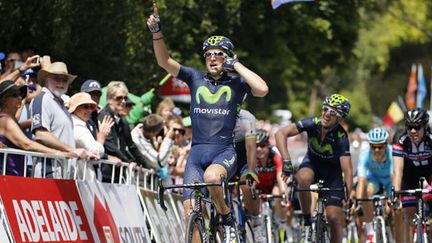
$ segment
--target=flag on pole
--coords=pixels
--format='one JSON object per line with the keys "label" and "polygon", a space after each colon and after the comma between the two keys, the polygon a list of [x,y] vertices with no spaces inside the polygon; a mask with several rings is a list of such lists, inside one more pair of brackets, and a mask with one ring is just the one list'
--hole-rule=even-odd
{"label": "flag on pole", "polygon": [[282,4],[296,2],[311,2],[315,0],[271,0],[272,8],[275,9],[282,5]]}
{"label": "flag on pole", "polygon": [[418,65],[417,77],[418,87],[417,92],[416,103],[417,107],[422,108],[423,108],[425,99],[427,94],[427,90],[426,86],[425,79],[423,71],[423,68],[421,64]]}
{"label": "flag on pole", "polygon": [[387,111],[383,119],[383,123],[386,125],[391,127],[392,126],[396,123],[400,121],[404,118],[404,113],[403,108],[398,104],[399,103],[395,101],[393,102],[392,102]]}
{"label": "flag on pole", "polygon": [[405,98],[406,105],[408,109],[412,109],[416,107],[416,100],[415,96],[417,88],[417,81],[416,68],[415,64],[413,64],[411,70],[410,77]]}

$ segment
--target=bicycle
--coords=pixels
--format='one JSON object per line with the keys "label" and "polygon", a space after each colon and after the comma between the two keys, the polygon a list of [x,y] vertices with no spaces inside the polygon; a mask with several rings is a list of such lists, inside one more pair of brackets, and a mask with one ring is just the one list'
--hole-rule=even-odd
{"label": "bicycle", "polygon": [[[239,186],[245,184],[245,182],[241,182],[236,184],[236,192],[237,198],[232,200],[233,208],[232,212],[236,216],[235,219],[237,219],[238,228],[240,236],[240,242],[255,242],[255,236],[253,228],[248,219],[242,203],[242,194]],[[253,187],[253,180],[251,177],[247,177],[246,182],[249,188],[249,190],[253,200],[255,201],[256,197],[255,191]],[[238,180],[238,178],[235,179]]]}
{"label": "bicycle", "polygon": [[[218,229],[221,224],[214,205],[211,199],[205,197],[201,189],[212,186],[221,186],[223,189],[225,202],[230,206],[231,210],[233,208],[231,199],[229,195],[229,187],[240,184],[237,182],[232,182],[228,183],[225,178],[221,175],[222,183],[212,183],[194,182],[190,184],[182,184],[166,186],[160,183],[158,186],[158,202],[163,210],[167,210],[164,201],[164,191],[169,189],[184,188],[192,189],[190,199],[192,199],[192,193],[195,202],[189,215],[189,218],[186,226],[185,243],[191,243],[192,241],[194,232],[197,231],[201,243],[212,243],[222,241],[218,237]],[[202,203],[210,204],[209,223],[206,225],[205,215],[202,209]],[[236,233],[235,237],[238,243],[240,241],[240,237],[238,233],[238,225],[235,219],[235,223]]]}
{"label": "bicycle", "polygon": [[375,233],[375,237],[374,238],[373,243],[385,243],[389,242],[390,237],[387,236],[387,227],[384,216],[384,203],[387,199],[387,197],[382,195],[374,195],[370,198],[360,199],[355,199],[358,201],[372,201],[374,209],[374,216],[372,220],[373,229]]}
{"label": "bicycle", "polygon": [[354,220],[353,221],[354,216],[351,211],[350,209],[344,209],[345,218],[346,224],[346,229],[344,229],[344,235],[342,241],[342,243],[358,243],[359,241],[357,227]]}
{"label": "bicycle", "polygon": [[424,189],[423,188],[424,183],[425,179],[424,177],[420,177],[419,181],[420,187],[415,189],[404,190],[396,191],[392,187],[392,194],[394,199],[398,195],[402,195],[415,196],[417,201],[416,210],[413,221],[414,225],[414,238],[413,242],[418,243],[426,243],[431,242],[427,231],[428,227],[427,223],[427,219],[425,216],[424,204],[423,199],[423,194],[427,194],[432,193],[432,190]]}
{"label": "bicycle", "polygon": [[268,243],[277,242],[283,242],[284,235],[279,235],[279,230],[275,231],[277,230],[272,229],[272,216],[271,203],[274,199],[279,198],[283,200],[285,200],[286,199],[285,194],[280,195],[266,194],[262,194],[258,197],[263,201],[262,208],[262,213],[264,221],[264,223],[266,231],[267,241]]}
{"label": "bicycle", "polygon": [[335,191],[344,192],[344,197],[346,201],[348,197],[347,194],[347,190],[345,185],[341,188],[327,188],[323,187],[324,180],[319,180],[319,182],[310,186],[309,188],[297,188],[295,182],[292,182],[291,185],[292,187],[289,199],[293,198],[294,191],[301,192],[314,192],[318,193],[318,203],[315,216],[312,221],[312,241],[318,243],[330,243],[330,238],[328,230],[327,221],[324,214],[325,206],[324,204],[325,200],[324,193],[329,192]]}

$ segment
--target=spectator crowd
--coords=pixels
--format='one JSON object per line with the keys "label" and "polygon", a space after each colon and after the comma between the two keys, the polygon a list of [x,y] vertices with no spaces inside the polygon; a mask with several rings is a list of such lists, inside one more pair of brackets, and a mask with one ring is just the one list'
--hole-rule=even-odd
{"label": "spectator crowd", "polygon": [[[77,76],[70,73],[65,62],[51,62],[50,56],[40,56],[33,53],[13,51],[0,56],[1,67],[0,72],[0,147],[15,148],[24,150],[49,154],[74,160],[73,164],[81,177],[94,178],[105,182],[120,181],[120,169],[112,173],[113,165],[96,162],[102,160],[109,160],[118,166],[126,161],[132,169],[146,168],[166,182],[169,178],[182,177],[191,143],[189,124],[183,124],[183,119],[180,115],[181,111],[170,98],[163,99],[157,106],[156,113],[146,112],[145,108],[151,104],[155,95],[153,89],[133,101],[125,82],[121,81],[100,82],[91,78],[81,84],[80,92],[73,94],[67,93],[70,86]],[[6,157],[6,169],[0,164],[0,172],[9,175],[60,178],[72,176],[67,164],[49,158],[46,163],[41,159],[33,159],[23,155],[11,154]],[[101,83],[106,84],[106,96],[104,93]],[[2,162],[5,155],[0,152],[0,158]]]}

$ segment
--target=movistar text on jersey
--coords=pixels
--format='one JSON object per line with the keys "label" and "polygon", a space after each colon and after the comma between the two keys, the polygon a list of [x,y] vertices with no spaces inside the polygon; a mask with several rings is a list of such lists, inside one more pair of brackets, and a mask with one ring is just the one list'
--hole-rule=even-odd
{"label": "movistar text on jersey", "polygon": [[203,108],[194,108],[193,111],[194,113],[205,114],[212,114],[229,115],[230,111],[231,110],[216,108],[217,109]]}

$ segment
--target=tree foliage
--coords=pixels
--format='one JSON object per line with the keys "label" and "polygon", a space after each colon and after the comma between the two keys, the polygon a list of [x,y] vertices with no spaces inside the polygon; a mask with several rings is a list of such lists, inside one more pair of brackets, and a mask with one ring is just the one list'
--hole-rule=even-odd
{"label": "tree foliage", "polygon": [[[241,62],[261,75],[269,83],[270,93],[266,98],[248,98],[247,106],[261,118],[268,118],[273,109],[291,109],[296,119],[318,112],[323,97],[334,92],[340,92],[347,95],[353,102],[352,115],[348,122],[354,126],[367,127],[374,112],[381,115],[395,94],[402,93],[407,79],[408,66],[401,68],[393,60],[401,61],[401,52],[410,48],[428,50],[431,40],[432,22],[430,16],[432,5],[428,0],[323,0],[305,3],[285,4],[275,10],[271,9],[270,1],[254,0],[177,0],[158,0],[164,34],[171,54],[180,63],[204,69],[201,47],[203,40],[210,35],[226,35],[232,39]],[[137,0],[115,1],[82,1],[60,0],[32,1],[16,0],[12,1],[0,1],[0,20],[3,24],[0,30],[0,50],[6,51],[32,47],[40,54],[47,54],[58,60],[66,62],[71,73],[79,75],[72,88],[76,91],[82,81],[89,78],[99,79],[104,85],[111,80],[125,80],[132,93],[144,93],[166,74],[158,67],[153,54],[151,35],[147,29],[146,20],[151,11],[152,2]],[[378,91],[387,85],[393,86],[384,98]],[[411,60],[419,60],[414,54]]]}

